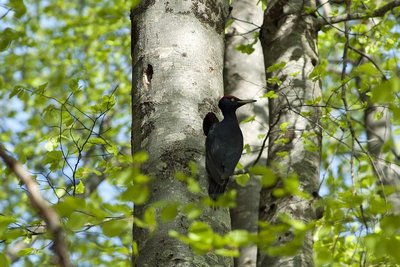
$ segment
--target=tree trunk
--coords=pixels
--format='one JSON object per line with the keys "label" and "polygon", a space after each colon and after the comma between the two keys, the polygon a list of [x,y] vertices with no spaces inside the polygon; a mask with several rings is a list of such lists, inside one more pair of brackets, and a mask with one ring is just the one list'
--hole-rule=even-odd
{"label": "tree trunk", "polygon": [[[152,178],[150,198],[145,205],[135,205],[134,214],[135,218],[142,218],[146,209],[156,202],[163,201],[178,203],[182,207],[189,203],[200,203],[201,198],[207,195],[207,184],[204,167],[204,146],[205,138],[202,131],[202,120],[206,113],[212,110],[217,111],[216,103],[223,93],[223,80],[222,76],[224,45],[224,25],[228,10],[227,1],[144,1],[131,12],[132,28],[132,58],[133,76],[132,96],[133,108],[132,146],[135,151],[142,149],[148,152],[149,159],[143,171]],[[134,259],[135,266],[232,266],[232,258],[217,256],[211,252],[205,255],[196,255],[189,246],[169,236],[168,231],[173,229],[185,235],[190,225],[190,220],[180,211],[172,222],[165,223],[159,220],[157,229],[151,234],[145,229],[134,226],[133,238],[138,244],[139,255]],[[225,209],[214,210],[208,207],[203,210],[200,220],[209,224],[218,233],[227,232],[230,228],[229,212]],[[188,192],[187,185],[174,177],[176,171],[188,172],[188,161],[195,161],[201,164],[198,176],[202,191],[200,196]]]}
{"label": "tree trunk", "polygon": [[[388,196],[385,196],[393,208],[393,213],[398,215],[400,212],[400,169],[398,165],[391,162],[393,157],[390,157],[390,160],[386,161],[385,159],[388,155],[382,151],[384,144],[391,141],[393,137],[392,134],[390,118],[390,114],[387,107],[375,105],[376,104],[369,103],[364,115],[364,121],[366,129],[368,144],[368,151],[372,158],[373,168],[378,178],[378,186],[385,185],[394,187],[394,192]],[[392,148],[393,154],[398,155],[394,148]],[[380,113],[381,118],[377,119],[377,113]]]}
{"label": "tree trunk", "polygon": [[[240,52],[235,48],[239,45],[246,45],[253,42],[254,37],[253,34],[258,32],[257,25],[261,25],[263,16],[263,12],[261,7],[257,6],[257,0],[240,0],[233,2],[232,16],[234,21],[227,34],[226,41],[224,75],[225,93],[234,95],[242,99],[253,99],[263,95],[265,92],[265,75],[261,45],[259,41],[252,47],[255,49],[250,55]],[[258,180],[252,176],[244,188],[232,180],[229,186],[237,190],[237,206],[230,210],[232,229],[243,229],[251,232],[256,233],[258,229],[258,212],[260,185]],[[256,115],[255,121],[248,123],[242,123],[241,127],[244,137],[244,143],[250,145],[251,153],[243,153],[240,163],[246,167],[251,166],[254,162],[259,154],[262,141],[258,136],[266,133],[268,127],[267,123],[268,119],[267,112],[267,98],[260,98],[254,104],[242,107],[236,111],[239,121],[251,116]],[[256,245],[245,247],[240,249],[240,257],[235,259],[235,266],[248,267],[256,266],[257,249]],[[259,162],[261,164],[266,162],[266,148]]]}
{"label": "tree trunk", "polygon": [[[270,189],[262,188],[260,202],[260,220],[269,222],[273,225],[281,222],[279,215],[283,213],[293,218],[308,223],[316,217],[312,207],[312,200],[307,200],[297,195],[289,194],[286,190],[284,196],[277,197],[277,188],[285,190],[283,185],[289,182],[290,177],[297,177],[299,184],[299,190],[312,194],[318,190],[319,173],[321,150],[321,132],[319,122],[321,114],[320,109],[309,103],[318,102],[321,96],[321,89],[318,81],[312,81],[309,76],[318,61],[318,56],[316,43],[318,30],[314,28],[312,15],[306,15],[304,11],[305,5],[315,9],[315,1],[281,1],[269,1],[265,15],[260,37],[262,44],[266,68],[278,63],[282,63],[286,65],[267,71],[267,80],[268,90],[274,92],[278,97],[269,100],[270,129],[268,160],[268,164],[274,171],[278,179],[276,186]],[[259,259],[260,266],[313,266],[312,239],[312,234],[309,230],[305,235],[299,252],[294,256],[279,256],[264,253],[260,250]],[[278,236],[274,246],[279,247],[286,244],[296,238],[291,228]]]}

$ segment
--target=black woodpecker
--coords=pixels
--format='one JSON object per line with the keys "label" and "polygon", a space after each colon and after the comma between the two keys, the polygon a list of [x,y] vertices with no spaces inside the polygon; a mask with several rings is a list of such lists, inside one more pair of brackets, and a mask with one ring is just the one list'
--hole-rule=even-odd
{"label": "black woodpecker", "polygon": [[243,148],[243,136],[235,113],[238,108],[248,103],[254,102],[257,100],[242,100],[236,97],[227,95],[223,97],[219,100],[218,106],[222,112],[224,119],[220,122],[214,113],[210,112],[206,115],[203,121],[203,131],[206,136],[206,168],[208,175],[208,180],[209,184],[208,191],[210,197],[214,200],[219,196],[224,193],[230,176],[234,173],[234,170],[241,156]]}

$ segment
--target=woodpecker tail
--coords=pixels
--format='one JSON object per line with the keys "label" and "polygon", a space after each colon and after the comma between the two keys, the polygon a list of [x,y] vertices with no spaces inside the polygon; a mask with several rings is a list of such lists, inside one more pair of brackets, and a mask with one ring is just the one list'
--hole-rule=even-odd
{"label": "woodpecker tail", "polygon": [[216,183],[212,178],[213,177],[209,177],[208,182],[209,180],[209,184],[208,191],[209,195],[214,201],[218,199],[217,198],[225,192],[229,179],[227,179],[221,184]]}

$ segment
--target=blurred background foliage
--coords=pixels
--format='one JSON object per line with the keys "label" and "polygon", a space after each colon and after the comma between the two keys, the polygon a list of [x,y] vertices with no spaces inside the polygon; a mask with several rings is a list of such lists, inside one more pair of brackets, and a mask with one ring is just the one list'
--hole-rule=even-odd
{"label": "blurred background foliage", "polygon": [[[56,209],[65,220],[69,244],[73,248],[72,261],[79,262],[79,266],[130,266],[132,207],[132,202],[121,198],[122,193],[130,188],[131,180],[121,174],[126,167],[132,163],[130,155],[130,100],[131,78],[129,9],[136,1],[33,1],[11,0],[0,4],[0,104],[1,108],[0,125],[0,142],[17,156],[38,182],[44,196]],[[2,188],[0,195],[0,266],[7,266],[11,260],[26,266],[37,266],[38,262],[51,264],[51,241],[48,235],[43,233],[43,223],[30,205],[23,188],[2,163],[0,170]],[[17,245],[27,246],[16,254],[12,250]]]}

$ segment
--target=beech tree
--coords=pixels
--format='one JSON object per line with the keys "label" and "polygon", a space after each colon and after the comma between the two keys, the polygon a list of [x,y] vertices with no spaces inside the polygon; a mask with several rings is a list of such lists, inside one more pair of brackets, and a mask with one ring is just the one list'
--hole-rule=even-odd
{"label": "beech tree", "polygon": [[[256,1],[251,0],[223,1],[107,1],[68,3],[63,1],[11,0],[0,4],[0,156],[5,164],[0,164],[0,266],[36,266],[40,265],[85,266],[389,266],[399,265],[399,170],[398,163],[399,65],[398,61],[400,0],[376,1]],[[208,197],[204,157],[203,117],[211,110],[222,118],[216,103],[225,94],[257,99],[256,103],[237,112],[245,143],[242,157],[224,195],[215,202]]]}

